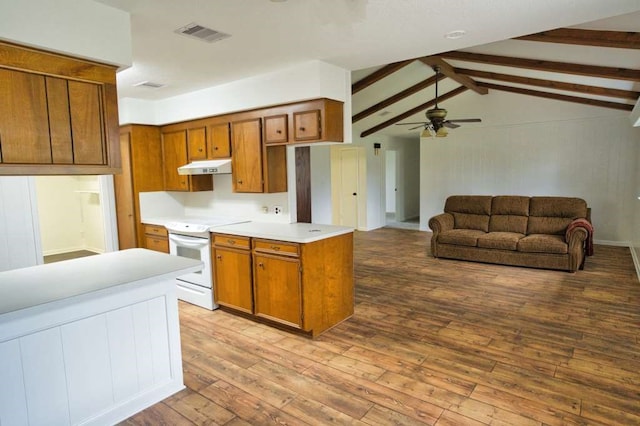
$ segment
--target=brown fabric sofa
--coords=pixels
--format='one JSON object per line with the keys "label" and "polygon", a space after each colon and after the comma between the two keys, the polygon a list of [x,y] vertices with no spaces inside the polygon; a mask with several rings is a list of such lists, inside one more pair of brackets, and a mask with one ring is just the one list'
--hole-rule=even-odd
{"label": "brown fabric sofa", "polygon": [[431,254],[436,257],[569,271],[574,272],[584,264],[586,243],[592,235],[593,229],[590,225],[590,212],[585,201],[579,198],[562,197],[491,196],[455,195],[447,198],[443,213],[429,219],[429,226],[433,232],[431,240]]}

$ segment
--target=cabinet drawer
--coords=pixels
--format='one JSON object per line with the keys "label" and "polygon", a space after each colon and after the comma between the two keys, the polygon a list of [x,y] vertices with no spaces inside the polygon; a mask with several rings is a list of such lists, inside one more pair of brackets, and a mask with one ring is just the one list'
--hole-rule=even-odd
{"label": "cabinet drawer", "polygon": [[147,235],[145,238],[145,248],[152,250],[158,251],[160,252],[169,253],[169,242],[167,238],[155,237]]}
{"label": "cabinet drawer", "polygon": [[291,256],[299,256],[299,244],[279,241],[254,239],[254,250],[258,252],[276,254]]}
{"label": "cabinet drawer", "polygon": [[232,247],[242,249],[250,249],[250,238],[248,237],[237,236],[222,234],[213,234],[213,245],[219,246]]}
{"label": "cabinet drawer", "polygon": [[145,234],[151,235],[155,236],[166,237],[168,236],[167,229],[161,226],[155,225],[146,225],[145,224],[144,229]]}

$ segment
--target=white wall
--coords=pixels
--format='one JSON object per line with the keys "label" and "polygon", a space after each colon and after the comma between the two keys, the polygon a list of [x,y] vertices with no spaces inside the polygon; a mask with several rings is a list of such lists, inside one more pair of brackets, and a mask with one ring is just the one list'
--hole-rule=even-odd
{"label": "white wall", "polygon": [[40,243],[38,239],[38,233],[37,212],[33,209],[35,194],[35,189],[32,184],[29,177],[21,176],[14,177],[2,176],[0,180],[0,271],[21,268],[35,265],[42,262]]}
{"label": "white wall", "polygon": [[430,139],[423,141],[421,155],[422,172],[421,181],[421,219],[420,228],[426,230],[428,219],[442,211],[446,197],[452,194],[506,194],[574,196],[584,198],[591,208],[596,240],[628,243],[631,237],[630,219],[635,211],[637,163],[640,146],[640,129],[631,128],[625,113],[596,119],[586,118],[486,127],[479,129],[461,128],[451,131],[445,142]]}
{"label": "white wall", "polygon": [[[636,177],[635,194],[636,198],[633,202],[634,206],[632,215],[630,219],[630,226],[632,230],[631,234],[632,236],[632,253],[634,256],[634,260],[638,276],[640,279],[640,147],[637,151],[636,164]],[[637,140],[636,143],[640,143]]]}
{"label": "white wall", "polygon": [[83,0],[20,0],[0,0],[0,39],[12,41],[25,45],[68,54],[118,66],[131,66],[132,60],[130,18],[128,13],[93,1]]}
{"label": "white wall", "polygon": [[311,186],[312,222],[320,224],[332,224],[332,205],[331,182],[331,152],[329,144],[320,146],[311,146],[310,157],[311,155]]}

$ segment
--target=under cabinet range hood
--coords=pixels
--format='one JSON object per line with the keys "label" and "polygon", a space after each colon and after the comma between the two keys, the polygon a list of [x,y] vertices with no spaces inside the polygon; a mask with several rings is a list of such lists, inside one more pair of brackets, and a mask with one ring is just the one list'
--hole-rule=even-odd
{"label": "under cabinet range hood", "polygon": [[231,174],[231,159],[218,159],[216,160],[212,160],[194,161],[177,169],[180,175],[191,175],[214,174]]}

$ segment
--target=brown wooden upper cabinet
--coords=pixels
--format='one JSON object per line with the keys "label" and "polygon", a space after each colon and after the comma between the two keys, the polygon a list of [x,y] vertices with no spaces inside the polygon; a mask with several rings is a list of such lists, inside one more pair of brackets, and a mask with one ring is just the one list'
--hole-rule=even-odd
{"label": "brown wooden upper cabinet", "polygon": [[322,128],[321,127],[321,114],[320,110],[313,110],[309,111],[297,112],[293,114],[294,118],[294,141],[302,141],[317,140],[321,139]]}
{"label": "brown wooden upper cabinet", "polygon": [[112,174],[120,172],[120,150],[115,73],[114,67],[81,60],[6,43],[0,42],[0,175],[77,174]]}
{"label": "brown wooden upper cabinet", "polygon": [[189,130],[180,130],[176,131],[162,133],[162,148],[164,180],[164,189],[167,191],[208,191],[213,189],[213,179],[211,175],[179,175],[177,168],[189,163],[189,148],[192,144],[190,143],[192,136],[195,140],[192,146],[198,146],[202,137],[202,133],[197,130],[193,132]]}
{"label": "brown wooden upper cabinet", "polygon": [[281,115],[270,116],[264,118],[265,132],[265,144],[280,143],[288,143],[288,125],[287,114],[279,114]]}
{"label": "brown wooden upper cabinet", "polygon": [[208,137],[208,152],[207,156],[209,159],[226,158],[231,158],[230,126],[228,122],[220,124],[212,125],[208,127],[209,132]]}
{"label": "brown wooden upper cabinet", "polygon": [[261,130],[261,119],[257,119],[245,120],[231,123],[232,145],[233,156],[232,157],[232,187],[234,192],[240,192],[259,193],[263,192],[263,176]]}
{"label": "brown wooden upper cabinet", "polygon": [[207,160],[207,150],[206,127],[197,127],[199,128],[188,129],[187,132],[188,147],[187,148],[189,161]]}

